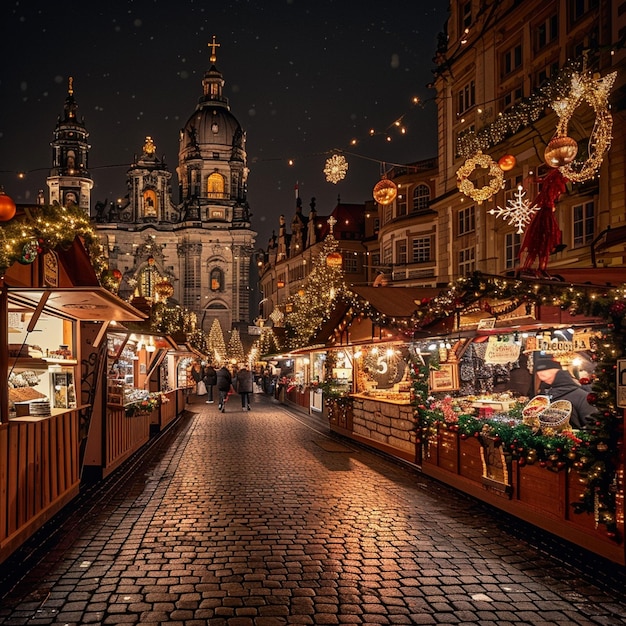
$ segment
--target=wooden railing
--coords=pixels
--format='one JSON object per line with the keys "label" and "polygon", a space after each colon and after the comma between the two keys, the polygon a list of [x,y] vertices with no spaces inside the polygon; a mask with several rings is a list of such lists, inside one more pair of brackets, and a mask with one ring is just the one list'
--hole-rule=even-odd
{"label": "wooden railing", "polygon": [[106,413],[107,420],[106,429],[105,461],[102,470],[103,476],[107,475],[148,441],[150,434],[150,427],[151,419],[156,419],[157,409],[151,413],[137,414],[131,417],[126,416],[124,408],[108,405]]}
{"label": "wooden railing", "polygon": [[78,494],[80,475],[78,441],[78,410],[72,410],[43,418],[31,417],[17,418],[0,425],[0,563],[57,512]]}

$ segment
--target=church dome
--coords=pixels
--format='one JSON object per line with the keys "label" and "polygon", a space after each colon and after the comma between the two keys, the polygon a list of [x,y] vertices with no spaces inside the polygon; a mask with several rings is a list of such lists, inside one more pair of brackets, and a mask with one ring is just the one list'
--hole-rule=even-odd
{"label": "church dome", "polygon": [[234,115],[226,108],[207,102],[200,102],[196,110],[190,117],[183,128],[180,147],[182,152],[187,152],[211,146],[229,148],[242,148],[243,130]]}

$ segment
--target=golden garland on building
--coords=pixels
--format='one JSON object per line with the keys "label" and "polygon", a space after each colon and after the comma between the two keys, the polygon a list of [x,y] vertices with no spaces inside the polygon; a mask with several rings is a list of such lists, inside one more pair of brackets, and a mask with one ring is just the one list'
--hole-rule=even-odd
{"label": "golden garland on building", "polygon": [[588,143],[589,148],[587,159],[582,163],[574,161],[559,168],[562,174],[568,179],[574,182],[582,182],[593,178],[600,167],[605,153],[609,150],[612,139],[612,118],[609,108],[608,97],[618,72],[614,72],[601,79],[585,73],[572,73],[570,92],[567,97],[554,101],[551,106],[559,117],[559,121],[556,131],[556,137],[566,137],[569,122],[576,108],[585,102],[595,111],[595,122]]}
{"label": "golden garland on building", "polygon": [[[502,188],[504,181],[504,173],[498,164],[488,155],[479,150],[475,155],[467,159],[463,165],[457,171],[457,186],[460,191],[480,204],[484,201],[489,199]],[[477,188],[469,177],[476,168],[488,169],[491,180],[483,187]]]}

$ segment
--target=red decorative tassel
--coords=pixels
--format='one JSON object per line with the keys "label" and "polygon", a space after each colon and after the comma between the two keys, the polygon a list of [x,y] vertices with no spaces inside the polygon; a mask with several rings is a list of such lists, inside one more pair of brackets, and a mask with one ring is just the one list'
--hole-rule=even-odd
{"label": "red decorative tassel", "polygon": [[566,190],[566,184],[567,180],[558,169],[553,169],[544,177],[540,181],[540,190],[532,205],[539,207],[539,211],[535,213],[526,231],[520,250],[519,257],[526,250],[526,257],[522,266],[521,271],[528,271],[533,263],[538,259],[538,272],[545,274],[551,252],[562,243],[562,233],[554,215],[557,200]]}

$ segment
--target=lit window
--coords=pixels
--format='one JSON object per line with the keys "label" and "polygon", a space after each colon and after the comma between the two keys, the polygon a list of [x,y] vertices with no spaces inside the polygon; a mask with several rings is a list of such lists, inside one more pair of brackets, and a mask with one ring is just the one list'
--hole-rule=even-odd
{"label": "lit window", "polygon": [[225,184],[224,183],[224,177],[220,174],[215,172],[208,177],[207,182],[207,192],[209,197],[222,197],[224,193]]}
{"label": "lit window", "polygon": [[210,278],[210,289],[214,292],[223,291],[224,287],[224,275],[221,269],[217,268],[211,269]]}

